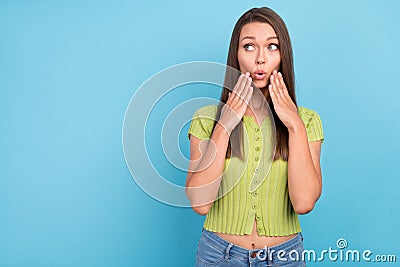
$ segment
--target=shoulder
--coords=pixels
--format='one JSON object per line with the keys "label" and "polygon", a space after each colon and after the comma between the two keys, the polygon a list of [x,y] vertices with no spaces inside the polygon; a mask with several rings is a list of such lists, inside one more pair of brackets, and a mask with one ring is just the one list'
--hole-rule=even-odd
{"label": "shoulder", "polygon": [[298,111],[300,115],[305,115],[312,116],[316,114],[318,115],[318,113],[314,110],[313,109],[301,106],[298,106]]}
{"label": "shoulder", "polygon": [[215,120],[217,114],[218,106],[216,105],[209,105],[201,107],[194,112],[193,118],[188,131],[188,136],[190,140],[190,135],[193,135],[201,139],[206,139],[210,137],[214,126]]}
{"label": "shoulder", "polygon": [[300,117],[304,123],[306,128],[309,141],[315,141],[319,140],[324,141],[324,136],[323,132],[322,121],[319,114],[314,110],[309,108],[299,106],[298,108],[298,112]]}
{"label": "shoulder", "polygon": [[320,116],[319,115],[315,110],[305,107],[299,106],[298,108],[298,112],[300,117],[306,125],[312,121],[315,120],[320,120]]}
{"label": "shoulder", "polygon": [[217,112],[217,110],[218,106],[216,105],[206,105],[208,106],[204,106],[196,110],[194,114],[194,117],[206,118],[215,119]]}

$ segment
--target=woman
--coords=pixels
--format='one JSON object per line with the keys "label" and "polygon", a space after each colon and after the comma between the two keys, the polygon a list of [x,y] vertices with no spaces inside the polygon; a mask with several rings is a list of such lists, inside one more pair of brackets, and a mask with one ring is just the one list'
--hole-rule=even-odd
{"label": "woman", "polygon": [[[234,27],[228,54],[227,65],[241,72],[231,93],[227,85],[234,75],[227,71],[219,106],[205,106],[195,112],[188,134],[190,139],[190,163],[186,186],[187,195],[194,211],[206,217],[196,256],[196,266],[306,266],[302,255],[304,249],[298,215],[310,212],[321,194],[322,182],[320,163],[321,144],[324,139],[320,117],[315,111],[296,105],[292,51],[290,39],[286,26],[280,16],[270,9],[265,7],[251,9],[241,16]],[[261,95],[271,108],[270,114],[262,108],[255,108],[250,103],[257,103],[254,86],[260,89]],[[276,135],[269,130],[275,121]],[[276,147],[267,142],[276,139]],[[268,151],[274,152],[270,156]]]}

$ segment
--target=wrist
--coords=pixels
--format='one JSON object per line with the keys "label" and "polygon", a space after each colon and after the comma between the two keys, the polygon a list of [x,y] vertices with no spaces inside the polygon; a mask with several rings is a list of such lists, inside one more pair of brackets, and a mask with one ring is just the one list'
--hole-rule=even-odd
{"label": "wrist", "polygon": [[305,130],[305,126],[303,122],[299,116],[297,119],[292,122],[290,126],[287,127],[289,132],[289,134],[296,134],[300,132],[304,132]]}
{"label": "wrist", "polygon": [[220,135],[225,135],[229,138],[231,134],[232,130],[227,128],[226,126],[225,128],[225,125],[218,122],[217,123],[215,127],[214,132],[216,132]]}

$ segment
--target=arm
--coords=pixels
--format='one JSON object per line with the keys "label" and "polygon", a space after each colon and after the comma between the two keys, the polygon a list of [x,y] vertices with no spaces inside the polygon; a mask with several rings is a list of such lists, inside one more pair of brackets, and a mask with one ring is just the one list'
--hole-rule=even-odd
{"label": "arm", "polygon": [[271,75],[271,85],[269,89],[276,113],[288,129],[289,135],[288,181],[289,194],[293,207],[297,213],[302,214],[308,213],[312,210],[322,191],[322,181],[320,163],[321,141],[312,142],[308,142],[307,134],[305,126],[298,114],[297,108],[291,99],[289,95],[281,74],[274,71],[274,75]]}
{"label": "arm", "polygon": [[240,121],[246,110],[253,91],[251,84],[251,79],[248,72],[246,75],[242,74],[233,90],[234,93],[229,95],[227,102],[222,109],[220,118],[213,132],[209,141],[203,141],[191,134],[190,141],[190,161],[186,184],[186,193],[189,200],[194,211],[202,215],[207,214],[212,204],[215,200],[219,189],[222,174],[224,169],[225,157],[229,140],[229,136],[232,131]]}
{"label": "arm", "polygon": [[194,211],[201,215],[207,214],[218,192],[222,174],[224,168],[225,156],[228,145],[229,135],[221,125],[217,124],[209,141],[200,139],[192,135],[190,138],[190,161],[186,184],[186,193],[191,203],[191,205]]}
{"label": "arm", "polygon": [[313,208],[321,193],[322,189],[322,182],[320,162],[321,141],[312,142],[308,142],[306,130],[303,122],[300,118],[298,125],[292,128],[289,128],[289,152],[290,150],[288,161],[288,185],[290,198],[295,211],[300,214],[304,214],[310,212]]}

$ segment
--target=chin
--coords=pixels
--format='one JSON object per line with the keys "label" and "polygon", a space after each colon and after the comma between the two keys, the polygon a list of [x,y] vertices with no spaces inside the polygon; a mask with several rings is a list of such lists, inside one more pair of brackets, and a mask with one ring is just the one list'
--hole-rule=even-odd
{"label": "chin", "polygon": [[253,81],[253,82],[257,87],[257,88],[261,89],[266,87],[268,83],[265,79],[265,81],[263,80]]}

